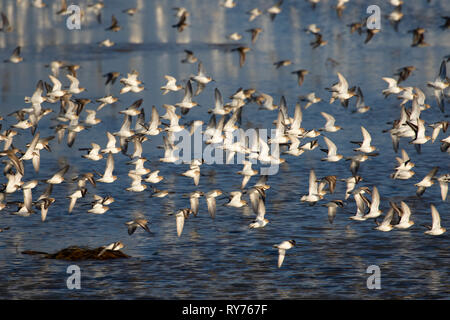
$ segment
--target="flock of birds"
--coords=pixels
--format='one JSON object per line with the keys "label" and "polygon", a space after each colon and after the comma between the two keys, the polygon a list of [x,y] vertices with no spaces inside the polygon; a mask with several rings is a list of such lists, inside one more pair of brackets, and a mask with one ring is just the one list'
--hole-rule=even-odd
{"label": "flock of birds", "polygon": [[[46,220],[48,211],[54,202],[66,200],[52,198],[52,187],[63,182],[77,184],[77,190],[67,196],[69,214],[77,205],[77,201],[87,196],[89,188],[95,188],[97,183],[115,183],[115,154],[122,153],[130,158],[128,175],[132,182],[126,190],[130,192],[144,192],[150,184],[152,191],[151,196],[163,198],[173,191],[156,189],[155,185],[164,180],[158,170],[152,171],[144,166],[147,159],[142,156],[145,140],[162,134],[164,142],[164,156],[159,160],[164,163],[178,163],[180,159],[176,153],[175,134],[189,128],[190,136],[200,129],[206,144],[229,152],[230,160],[237,154],[244,155],[243,169],[236,174],[242,175],[241,189],[228,192],[216,189],[205,192],[195,190],[188,195],[190,206],[174,212],[177,235],[181,237],[185,221],[199,213],[199,198],[205,198],[209,214],[214,219],[216,212],[216,197],[225,196],[230,200],[224,205],[236,208],[250,206],[257,217],[248,226],[252,229],[265,228],[269,222],[266,213],[266,194],[269,187],[267,175],[261,175],[254,185],[247,187],[250,179],[259,173],[251,167],[257,162],[276,165],[292,160],[317,148],[321,136],[326,145],[324,161],[331,162],[350,160],[351,177],[343,179],[331,175],[318,179],[313,169],[309,174],[309,191],[298,200],[313,205],[334,193],[338,179],[346,183],[345,199],[330,199],[323,204],[328,210],[328,222],[332,223],[339,209],[344,207],[351,196],[356,204],[356,214],[349,218],[358,221],[374,220],[377,225],[376,230],[386,232],[396,229],[406,229],[414,225],[410,208],[403,200],[398,204],[390,201],[390,208],[381,221],[380,196],[377,187],[356,187],[364,179],[357,174],[361,164],[378,153],[367,129],[361,126],[362,141],[352,141],[356,146],[354,155],[347,157],[339,153],[329,134],[342,130],[331,114],[320,112],[326,122],[322,128],[308,130],[302,127],[302,101],[304,110],[322,100],[313,93],[300,98],[291,117],[285,97],[281,97],[279,105],[275,105],[273,97],[257,90],[238,88],[225,104],[220,90],[215,88],[215,108],[204,111],[211,115],[205,130],[201,119],[180,124],[192,108],[200,108],[194,100],[213,79],[206,71],[200,59],[192,51],[185,49],[186,56],[180,63],[197,64],[198,73],[190,77],[183,87],[174,76],[165,75],[167,83],[160,88],[163,95],[184,90],[184,98],[174,105],[163,105],[166,114],[160,115],[156,106],[151,107],[151,119],[146,119],[143,99],[136,100],[133,104],[119,112],[125,118],[118,132],[105,132],[108,142],[105,148],[92,141],[89,147],[78,148],[87,152],[83,157],[87,161],[107,161],[104,172],[87,172],[74,177],[66,178],[70,163],[64,166],[48,179],[38,180],[32,175],[39,172],[41,150],[51,151],[51,144],[62,142],[67,133],[67,145],[72,148],[78,135],[86,128],[99,125],[102,121],[97,115],[100,111],[117,102],[119,98],[109,95],[93,100],[77,96],[87,90],[81,86],[76,74],[80,66],[62,61],[53,61],[47,66],[51,69],[50,82],[38,80],[35,92],[24,100],[30,105],[6,116],[16,118],[17,122],[4,130],[0,135],[3,146],[0,156],[4,158],[4,175],[7,180],[1,193],[0,210],[15,204],[19,207],[13,214],[28,217],[40,209],[42,222]],[[437,78],[425,84],[434,91],[437,106],[442,112],[442,120],[427,124],[420,117],[422,112],[435,107],[425,103],[426,96],[420,88],[400,86],[415,70],[414,66],[401,67],[393,77],[383,77],[388,86],[382,93],[385,97],[395,95],[400,101],[400,118],[392,122],[392,128],[385,131],[391,135],[394,151],[398,152],[401,137],[409,140],[420,154],[422,144],[435,142],[441,131],[445,133],[449,124],[444,118],[445,102],[450,84],[446,69],[449,56],[443,58]],[[258,104],[261,109],[275,112],[275,134],[269,141],[257,134],[251,143],[243,139],[235,143],[230,137],[235,131],[240,129],[242,109],[252,103]],[[337,82],[326,89],[331,93],[330,105],[338,100],[347,109],[352,98],[357,98],[355,112],[364,113],[372,109],[366,104],[360,87],[350,87],[345,77],[337,71]],[[139,79],[139,72],[133,69],[126,77],[115,71],[105,74],[106,86],[113,86],[118,78],[121,86],[120,94],[135,94],[144,90],[144,84]],[[418,198],[437,181],[439,183],[442,201],[446,201],[450,174],[445,172],[438,176],[439,167],[435,167],[420,181],[416,183]],[[406,180],[414,176],[414,164],[403,148],[391,178]],[[99,196],[94,192],[92,204],[88,212],[94,214],[104,214],[115,199],[110,195]],[[194,159],[182,175],[192,180],[196,188],[200,183],[201,169],[205,159]],[[265,14],[269,15],[273,22],[283,7],[283,0],[265,10],[255,8],[248,12],[250,22]],[[439,213],[434,205],[430,204],[432,223],[424,233],[436,236],[447,230],[441,226]],[[150,232],[149,221],[143,215],[125,223],[131,236],[138,227]],[[172,26],[181,32],[187,27],[190,14],[186,8],[175,8],[175,16],[180,20]],[[56,136],[43,137],[40,133],[40,120],[55,113],[52,128]],[[287,250],[295,246],[295,240],[287,240],[273,246],[278,250],[278,268],[282,265]],[[402,16],[402,1],[390,0],[395,9],[388,17],[397,29]],[[327,44],[320,33],[320,29],[314,24],[304,30],[317,38],[310,46],[316,48]],[[20,149],[14,143],[14,136],[29,128],[32,134],[32,140]],[[364,22],[350,24],[351,32],[367,32],[366,44],[379,30],[366,29]],[[413,47],[425,45],[423,28],[413,29]],[[243,66],[251,47],[240,46],[232,50],[239,53],[239,66]],[[31,190],[39,184],[47,184],[46,191],[33,202]],[[21,48],[17,47],[5,63],[22,63]],[[23,203],[5,202],[7,195],[23,191]],[[87,7],[95,13],[100,23],[104,2],[98,2]],[[297,76],[298,86],[302,85],[310,71],[303,69],[291,72]],[[15,32],[6,15],[2,12],[2,32]],[[442,152],[450,153],[450,136],[440,140]],[[105,30],[115,32],[122,30],[114,14],[111,25]],[[121,249],[124,245],[119,241],[106,246],[102,252]],[[263,29],[254,28],[247,31],[252,35],[251,42],[255,43]],[[336,9],[340,17],[348,0],[338,0]],[[227,9],[237,6],[235,0],[227,0],[220,4]],[[274,62],[276,68],[290,66],[290,59]],[[62,0],[62,7],[57,14],[68,15],[66,2]],[[45,8],[46,4],[39,0],[33,0],[32,4],[38,8]],[[239,40],[243,37],[238,32],[229,36],[229,40]],[[136,14],[139,8],[131,8],[123,11],[130,15]],[[444,29],[450,29],[450,19],[445,17]],[[308,0],[314,8],[320,4],[320,0]],[[63,87],[62,79],[70,81],[69,87]],[[129,152],[128,143],[134,144],[134,152]],[[109,39],[100,46],[114,45]],[[432,127],[432,136],[426,135],[427,129]],[[279,158],[281,149],[286,158]],[[31,161],[33,170],[26,165]]]}

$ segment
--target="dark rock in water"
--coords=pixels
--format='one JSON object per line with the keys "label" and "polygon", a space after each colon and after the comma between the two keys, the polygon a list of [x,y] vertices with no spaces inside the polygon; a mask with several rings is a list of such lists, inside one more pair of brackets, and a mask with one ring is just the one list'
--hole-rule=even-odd
{"label": "dark rock in water", "polygon": [[92,249],[75,246],[72,246],[61,250],[53,254],[48,254],[50,253],[29,250],[21,252],[22,254],[37,255],[41,255],[45,258],[50,259],[54,259],[75,261],[84,260],[105,260],[121,258],[127,258],[131,257],[118,250],[115,251],[107,250],[99,256],[104,248],[102,247]]}

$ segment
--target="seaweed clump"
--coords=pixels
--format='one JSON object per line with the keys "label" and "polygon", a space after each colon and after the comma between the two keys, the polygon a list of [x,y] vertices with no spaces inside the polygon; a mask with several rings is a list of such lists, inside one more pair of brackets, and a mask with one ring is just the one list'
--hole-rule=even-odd
{"label": "seaweed clump", "polygon": [[33,251],[31,250],[23,251],[22,254],[37,255],[41,255],[45,258],[50,259],[67,260],[71,261],[90,260],[105,260],[121,258],[129,258],[129,256],[119,250],[107,250],[100,255],[99,254],[105,249],[102,247],[92,249],[75,246],[72,246],[61,250],[55,253],[51,254],[45,252]]}

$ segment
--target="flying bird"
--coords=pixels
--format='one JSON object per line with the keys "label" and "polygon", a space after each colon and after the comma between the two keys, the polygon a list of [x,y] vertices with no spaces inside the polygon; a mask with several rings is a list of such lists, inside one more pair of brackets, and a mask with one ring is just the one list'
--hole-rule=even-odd
{"label": "flying bird", "polygon": [[285,257],[286,251],[290,249],[296,245],[296,244],[295,240],[286,240],[288,241],[284,241],[279,244],[275,245],[273,245],[273,247],[278,249],[278,254],[279,252],[278,259],[278,267],[279,269],[282,265]]}
{"label": "flying bird", "polygon": [[9,62],[17,64],[18,63],[22,61],[23,61],[23,57],[21,57],[21,47],[19,46],[15,48],[12,54],[8,59],[4,60],[4,62]]}
{"label": "flying bird", "polygon": [[150,233],[150,229],[148,227],[148,219],[138,218],[136,219],[135,219],[125,223],[128,229],[128,234],[131,235],[133,234],[138,227],[140,227],[149,233]]}
{"label": "flying bird", "polygon": [[435,236],[440,235],[446,232],[446,229],[441,226],[441,221],[439,213],[435,206],[432,203],[431,205],[432,225],[431,227],[427,226],[426,227],[430,230],[425,231],[424,233],[429,235],[433,235]]}
{"label": "flying bird", "polygon": [[239,54],[239,59],[240,67],[242,68],[243,64],[244,65],[246,57],[246,53],[250,51],[251,49],[249,47],[245,47],[241,46],[240,47],[230,50],[233,51],[237,51]]}

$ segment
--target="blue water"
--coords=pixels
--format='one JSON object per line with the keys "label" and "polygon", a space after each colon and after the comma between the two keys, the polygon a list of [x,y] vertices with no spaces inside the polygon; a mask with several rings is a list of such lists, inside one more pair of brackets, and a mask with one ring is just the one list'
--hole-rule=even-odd
{"label": "blue water", "polygon": [[[426,83],[435,79],[443,56],[450,54],[450,32],[439,28],[448,9],[445,1],[410,1],[402,8],[405,15],[396,33],[385,17],[394,9],[383,1],[370,1],[381,6],[383,28],[368,44],[364,44],[365,35],[351,34],[346,25],[366,17],[367,1],[350,1],[340,20],[334,9],[335,1],[322,1],[314,11],[306,1],[284,0],[281,13],[272,22],[266,14],[249,23],[245,12],[255,7],[267,9],[273,1],[238,1],[234,9],[219,7],[219,1],[106,1],[100,25],[92,13],[87,13],[80,30],[67,30],[64,17],[56,16],[60,1],[48,1],[48,8],[36,9],[27,1],[0,1],[0,9],[7,14],[14,29],[12,33],[0,33],[0,55],[6,60],[16,46],[21,45],[24,62],[17,64],[0,64],[1,111],[3,131],[16,122],[8,114],[26,106],[23,99],[33,93],[39,79],[49,82],[47,64],[58,59],[82,65],[77,73],[81,86],[88,89],[77,97],[95,99],[111,93],[121,99],[117,104],[106,107],[97,114],[103,122],[80,133],[72,148],[55,140],[51,142],[52,152],[41,151],[41,169],[37,175],[28,160],[25,165],[25,181],[48,178],[65,163],[71,164],[66,178],[94,170],[104,172],[105,160],[94,162],[80,157],[91,142],[106,146],[106,131],[117,132],[124,118],[118,112],[142,97],[147,119],[154,104],[163,115],[162,104],[174,104],[181,101],[184,92],[160,94],[166,73],[183,82],[197,72],[197,64],[181,64],[185,49],[192,50],[203,63],[207,74],[214,79],[195,100],[200,104],[180,120],[181,124],[197,119],[209,121],[208,109],[214,107],[214,88],[219,88],[225,100],[240,87],[251,88],[272,95],[276,104],[285,95],[291,117],[298,97],[313,91],[324,100],[303,111],[303,128],[321,128],[325,122],[319,111],[331,113],[345,130],[326,134],[337,144],[339,153],[352,156],[354,145],[348,141],[361,139],[360,125],[368,130],[380,155],[361,164],[359,174],[365,179],[359,186],[378,187],[381,197],[381,208],[386,214],[390,200],[409,203],[415,225],[406,231],[379,232],[372,221],[358,222],[347,219],[357,210],[351,197],[344,210],[339,211],[333,224],[329,224],[323,202],[344,197],[346,183],[338,181],[336,192],[312,207],[299,201],[308,191],[309,170],[314,169],[318,177],[336,174],[340,180],[351,176],[348,160],[332,163],[319,161],[325,154],[318,148],[299,157],[287,156],[277,175],[269,177],[266,204],[268,224],[264,229],[248,230],[248,224],[255,218],[251,208],[228,208],[222,205],[227,200],[218,200],[216,219],[212,220],[207,211],[205,200],[201,198],[199,215],[186,221],[181,237],[177,237],[174,217],[168,214],[189,206],[189,200],[182,195],[196,190],[207,191],[218,188],[226,192],[240,190],[240,165],[203,165],[199,187],[195,187],[191,179],[179,175],[189,166],[160,163],[162,134],[143,143],[146,168],[159,171],[164,178],[156,187],[175,191],[164,199],[150,198],[150,188],[140,194],[124,191],[130,184],[128,158],[121,154],[114,155],[116,183],[88,186],[88,196],[79,200],[72,214],[68,214],[69,196],[77,186],[67,182],[54,187],[52,195],[57,201],[50,207],[46,222],[41,221],[39,212],[29,217],[10,215],[17,210],[13,205],[0,212],[0,227],[10,226],[10,230],[0,233],[0,299],[124,299],[147,298],[178,299],[298,299],[306,298],[377,299],[405,298],[448,299],[450,291],[449,272],[449,232],[437,237],[425,236],[423,224],[431,224],[430,203],[435,204],[441,215],[442,226],[450,228],[449,201],[442,202],[437,182],[417,199],[414,186],[435,166],[441,167],[437,175],[449,173],[449,154],[439,151],[439,142],[424,144],[420,155],[404,138],[400,143],[415,164],[415,177],[405,181],[389,179],[396,164],[389,133],[382,133],[400,113],[399,102],[393,95],[385,99],[381,93],[387,86],[381,77],[391,77],[399,67],[414,65],[418,68],[403,85],[420,87],[427,95],[427,103],[433,107],[421,114],[427,124],[445,119]],[[97,247],[121,240],[126,245],[122,251],[133,257],[125,260],[76,262],[81,271],[81,290],[69,290],[66,285],[68,262],[44,259],[19,253],[24,250],[54,252],[72,245]],[[336,72],[341,72],[352,86],[359,85],[371,110],[364,114],[351,113],[356,100],[351,100],[349,109],[328,102],[331,94],[324,89],[337,82]],[[117,70],[123,75],[137,69],[147,90],[119,95],[120,83],[105,88],[103,74]],[[243,109],[242,127],[270,128],[277,117],[277,111],[259,110],[254,102]],[[87,214],[93,194],[112,195],[116,200],[105,215]],[[255,26],[263,29],[241,69],[237,53],[230,50],[242,44],[250,46],[250,34],[244,31]],[[141,229],[129,237],[125,224],[136,214],[144,214],[150,221],[151,236]],[[41,137],[54,135],[52,118],[59,112],[59,104],[42,104],[55,111],[38,123]],[[282,268],[277,269],[277,251],[271,245],[294,238],[298,245],[288,251]],[[185,6],[189,11],[188,27],[180,34],[171,25],[178,22],[171,7]],[[312,23],[319,25],[327,45],[313,50],[309,44],[315,38],[302,30]],[[379,265],[381,272],[381,290],[369,290],[366,285],[369,265]],[[429,47],[411,48],[412,36],[408,31],[419,26],[427,28],[425,39]],[[23,149],[31,139],[30,131],[22,131],[14,140],[14,146]],[[291,70],[308,69],[310,73],[300,88]],[[117,33],[106,31],[113,13],[123,28]],[[108,38],[117,43],[112,48],[98,48],[98,42]],[[292,59],[292,65],[276,69],[272,63],[284,59]],[[120,12],[136,4],[140,11],[132,17]],[[46,184],[40,183],[33,191],[34,200],[44,191]],[[7,201],[23,201],[20,191],[7,196]],[[225,37],[235,31],[245,37],[236,42]],[[334,67],[325,62],[329,57],[340,63]],[[59,78],[65,86],[68,82],[62,69]],[[88,2],[77,1],[83,10]],[[323,139],[319,137],[320,147],[326,147]],[[258,180],[252,177],[249,187]],[[91,102],[86,108],[97,108]]]}

